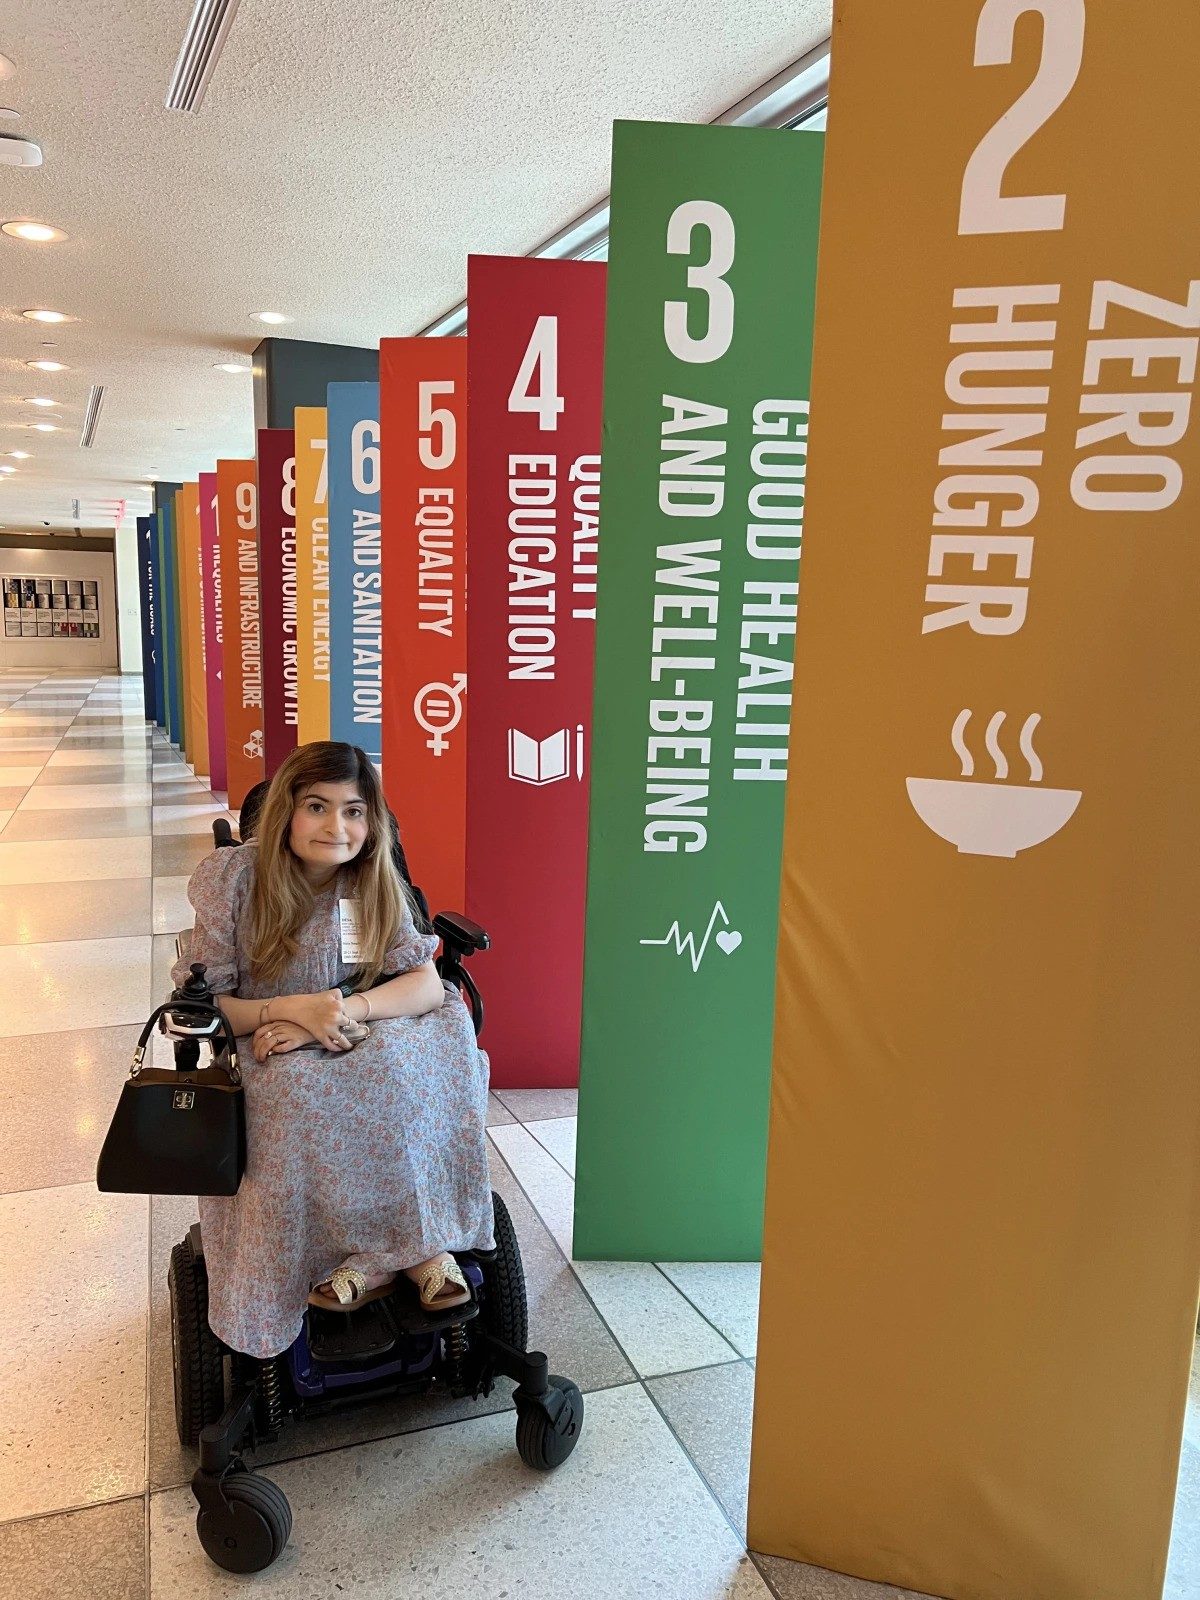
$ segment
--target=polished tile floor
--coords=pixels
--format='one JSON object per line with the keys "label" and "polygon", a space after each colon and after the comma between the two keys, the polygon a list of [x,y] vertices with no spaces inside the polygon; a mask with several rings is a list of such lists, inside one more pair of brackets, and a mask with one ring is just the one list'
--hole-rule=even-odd
{"label": "polished tile floor", "polygon": [[[291,1428],[263,1455],[294,1506],[294,1537],[277,1566],[252,1579],[237,1579],[208,1564],[195,1541],[190,1459],[175,1440],[166,1277],[170,1250],[194,1216],[194,1201],[99,1195],[92,1183],[96,1157],[141,1022],[167,989],[174,933],[190,924],[186,877],[207,849],[222,804],[143,720],[140,679],[0,672],[0,1152],[0,1600],[153,1600],[246,1593],[320,1600],[351,1592],[368,1600],[448,1600],[469,1591],[481,1600],[645,1600],[896,1600],[901,1591],[745,1552],[744,1530],[758,1289],[757,1268],[743,1264],[573,1262],[571,1247],[576,1100],[565,1090],[494,1093],[489,1114],[493,1180],[512,1210],[525,1258],[534,1339],[587,1393],[587,1433],[570,1463],[549,1477],[527,1472],[514,1454],[508,1386],[481,1403],[408,1399]],[[1200,1378],[1194,1383],[1167,1597],[1200,1595]]]}

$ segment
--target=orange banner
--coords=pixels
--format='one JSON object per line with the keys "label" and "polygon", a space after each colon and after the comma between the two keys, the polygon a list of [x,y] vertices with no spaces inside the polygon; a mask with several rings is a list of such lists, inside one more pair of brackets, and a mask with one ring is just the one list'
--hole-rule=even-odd
{"label": "orange banner", "polygon": [[399,823],[410,868],[435,911],[465,906],[466,680],[465,554],[466,470],[466,339],[383,339],[380,344],[384,675],[382,780]]}
{"label": "orange banner", "polygon": [[301,407],[294,410],[296,551],[296,630],[298,701],[298,743],[330,739],[330,649],[327,413],[325,407]]}
{"label": "orange banner", "polygon": [[1158,1600],[1162,1592],[1200,1284],[1200,857],[1196,851],[1200,437],[1192,410],[1200,345],[1199,6],[1174,0],[1149,8],[1107,0],[962,0],[928,9],[840,0],[835,15],[784,864],[749,1533],[753,1548],[952,1600]]}
{"label": "orange banner", "polygon": [[248,790],[265,776],[261,640],[258,567],[256,463],[252,460],[224,460],[217,463],[219,540],[221,553],[224,652],[223,683],[226,725],[228,804],[238,810]]}

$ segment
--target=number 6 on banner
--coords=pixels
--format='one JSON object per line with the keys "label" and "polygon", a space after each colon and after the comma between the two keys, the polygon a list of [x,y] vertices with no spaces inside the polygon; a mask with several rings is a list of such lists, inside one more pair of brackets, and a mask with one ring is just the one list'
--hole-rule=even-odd
{"label": "number 6 on banner", "polygon": [[732,217],[724,207],[711,201],[695,200],[678,205],[669,221],[667,231],[667,254],[690,255],[694,230],[701,226],[708,231],[710,243],[708,261],[688,268],[687,287],[703,291],[708,301],[708,325],[703,337],[693,338],[688,330],[688,301],[669,300],[664,307],[664,335],[669,349],[677,359],[694,364],[713,363],[727,352],[732,341],[735,309],[734,294],[724,277],[734,263],[735,231]]}
{"label": "number 6 on banner", "polygon": [[379,427],[377,421],[364,419],[354,425],[351,442],[352,485],[359,494],[373,494],[379,490]]}
{"label": "number 6 on banner", "polygon": [[[550,315],[543,315],[538,318],[508,399],[508,412],[533,412],[538,414],[540,432],[557,430],[559,415],[565,410],[565,400],[558,393],[558,317]],[[530,392],[535,370],[540,373],[540,386],[536,395]]]}
{"label": "number 6 on banner", "polygon": [[1043,18],[1042,54],[1037,73],[1024,92],[984,136],[968,161],[962,184],[959,227],[960,235],[1062,230],[1065,218],[1066,195],[1004,196],[999,193],[1007,166],[1066,100],[1077,79],[1081,67],[1086,15],[1085,0],[985,0],[978,22],[974,60],[975,66],[1008,65],[1012,60],[1016,20],[1029,11]]}

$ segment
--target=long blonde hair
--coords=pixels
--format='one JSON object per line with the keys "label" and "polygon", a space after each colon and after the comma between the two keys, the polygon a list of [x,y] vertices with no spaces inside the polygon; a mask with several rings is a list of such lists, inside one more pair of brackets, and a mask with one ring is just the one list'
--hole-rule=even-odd
{"label": "long blonde hair", "polygon": [[361,748],[342,742],[318,741],[299,746],[285,758],[271,782],[255,832],[258,856],[250,904],[249,948],[252,978],[261,983],[277,979],[298,951],[298,936],[313,910],[313,894],[290,844],[290,827],[298,801],[315,783],[353,784],[365,805],[368,833],[360,852],[341,869],[350,878],[349,894],[356,898],[360,961],[353,981],[367,987],[381,975],[384,959],[405,920],[408,904],[404,883],[393,860],[391,822],[375,768]]}

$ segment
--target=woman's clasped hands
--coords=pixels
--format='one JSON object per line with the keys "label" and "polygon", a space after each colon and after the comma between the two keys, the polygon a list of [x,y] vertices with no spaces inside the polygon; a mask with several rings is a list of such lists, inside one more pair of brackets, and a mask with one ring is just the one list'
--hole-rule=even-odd
{"label": "woman's clasped hands", "polygon": [[284,1001],[290,1015],[287,1019],[267,1020],[255,1030],[252,1042],[255,1058],[261,1062],[271,1055],[287,1053],[308,1044],[316,1043],[329,1050],[343,1053],[352,1047],[352,1040],[346,1037],[343,1028],[354,1025],[339,991],[330,990],[312,994],[287,996]]}

